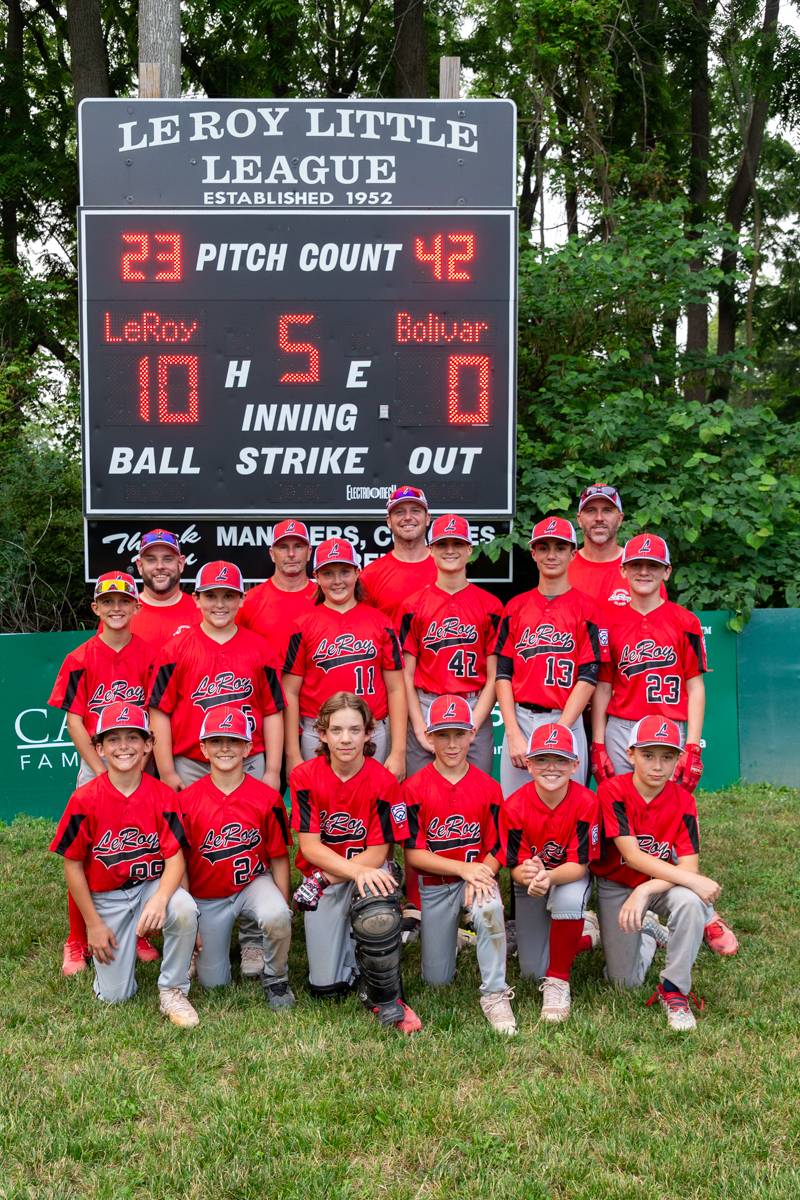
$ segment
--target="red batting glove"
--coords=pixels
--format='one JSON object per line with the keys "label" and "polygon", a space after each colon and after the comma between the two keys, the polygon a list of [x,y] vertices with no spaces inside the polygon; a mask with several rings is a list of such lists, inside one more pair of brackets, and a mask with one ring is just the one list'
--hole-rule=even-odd
{"label": "red batting glove", "polygon": [[691,793],[695,790],[703,774],[703,766],[700,745],[687,743],[678,760],[673,779]]}
{"label": "red batting glove", "polygon": [[603,743],[592,743],[591,748],[591,764],[592,772],[598,784],[615,776],[615,769]]}

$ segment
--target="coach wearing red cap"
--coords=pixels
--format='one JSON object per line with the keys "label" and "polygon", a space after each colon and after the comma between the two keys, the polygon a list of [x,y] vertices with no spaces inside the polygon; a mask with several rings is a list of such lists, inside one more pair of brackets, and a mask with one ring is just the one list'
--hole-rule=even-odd
{"label": "coach wearing red cap", "polygon": [[252,630],[267,640],[275,653],[279,663],[283,665],[294,621],[313,608],[316,586],[308,576],[307,569],[311,554],[309,531],[305,523],[296,519],[288,519],[276,524],[268,554],[276,569],[271,577],[248,591],[237,618],[238,626]]}

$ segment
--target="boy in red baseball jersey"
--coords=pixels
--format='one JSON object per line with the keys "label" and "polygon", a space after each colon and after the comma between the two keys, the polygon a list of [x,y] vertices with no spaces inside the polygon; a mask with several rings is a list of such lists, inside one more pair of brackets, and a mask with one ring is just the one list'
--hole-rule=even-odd
{"label": "boy in red baseball jersey", "polygon": [[657,943],[647,927],[648,910],[666,918],[669,932],[665,963],[657,989],[647,1004],[659,1000],[671,1029],[689,1032],[697,1024],[689,1006],[692,969],[721,886],[699,872],[699,833],[694,796],[672,779],[681,749],[681,734],[675,722],[660,716],[647,716],[633,725],[628,755],[632,770],[601,782],[598,792],[604,829],[603,853],[591,867],[597,877],[599,919],[609,981],[629,987],[641,986],[654,955]]}
{"label": "boy in red baseball jersey", "polygon": [[[151,652],[147,644],[131,632],[131,625],[139,607],[138,592],[133,577],[120,571],[101,575],[96,584],[92,610],[101,623],[96,634],[67,655],[60,669],[48,703],[67,712],[67,729],[80,757],[77,786],[81,786],[106,771],[104,759],[98,754],[93,741],[99,718],[108,706],[121,700],[142,706],[145,699]],[[68,977],[85,969],[87,954],[86,929],[81,913],[70,895],[69,902],[69,934],[63,950],[62,974]],[[159,952],[145,939],[140,939],[139,950],[141,961],[155,961]]]}
{"label": "boy in red baseball jersey", "polygon": [[163,930],[164,951],[158,983],[161,1011],[176,1025],[187,1027],[198,1025],[198,1017],[188,1000],[189,967],[197,929],[197,909],[190,895],[180,887],[185,868],[182,848],[186,840],[171,790],[142,771],[152,743],[145,709],[124,701],[105,707],[94,735],[94,745],[104,764],[104,771],[72,794],[49,849],[63,856],[67,886],[86,923],[88,946],[95,963],[94,993],[103,1001],[117,1004],[135,995],[136,938]]}
{"label": "boy in red baseball jersey", "polygon": [[281,795],[245,773],[244,762],[252,747],[248,719],[239,708],[224,706],[211,709],[204,719],[200,734],[201,748],[210,765],[210,773],[182,792],[183,822],[187,840],[186,859],[189,889],[199,909],[199,948],[196,977],[203,987],[217,987],[231,983],[230,942],[233,923],[242,916],[248,916],[257,926],[262,938],[264,967],[261,981],[266,1001],[274,1010],[293,1006],[294,998],[288,982],[288,956],[291,933],[288,848],[291,843],[285,807]]}
{"label": "boy in red baseball jersey", "polygon": [[287,519],[275,525],[269,554],[275,568],[273,576],[247,592],[237,618],[237,624],[262,636],[270,645],[281,668],[284,662],[291,632],[297,619],[313,609],[316,587],[306,572],[311,553],[310,540],[307,525],[296,519]]}
{"label": "boy in red baseball jersey", "polygon": [[535,524],[531,538],[531,553],[539,572],[539,586],[512,599],[504,608],[495,649],[498,659],[496,692],[506,729],[501,760],[501,783],[505,797],[528,782],[527,753],[531,733],[540,724],[561,723],[573,729],[580,763],[580,778],[585,779],[588,756],[581,714],[594,693],[600,665],[601,651],[598,619],[594,602],[570,586],[568,570],[576,548],[576,534],[570,522],[560,517],[548,517]]}
{"label": "boy in red baseball jersey", "polygon": [[387,501],[387,523],[392,534],[392,549],[366,566],[361,575],[365,603],[377,608],[387,616],[398,634],[405,604],[410,595],[436,579],[436,566],[426,542],[426,533],[430,520],[428,504],[424,491],[411,485],[404,485],[395,489]]}
{"label": "boy in red baseball jersey", "polygon": [[205,715],[216,707],[233,704],[248,716],[253,747],[244,768],[272,788],[278,788],[282,748],[284,699],[279,679],[278,665],[264,639],[236,625],[236,616],[242,604],[244,589],[241,573],[235,564],[219,561],[203,565],[196,578],[195,595],[202,619],[200,625],[170,640],[154,659],[148,700],[156,742],[155,755],[161,779],[176,791],[209,773],[208,763],[200,747],[200,729]]}
{"label": "boy in red baseball jersey", "polygon": [[405,808],[396,779],[374,759],[370,738],[374,716],[364,698],[339,691],[323,704],[317,723],[321,744],[319,755],[295,768],[290,777],[293,828],[298,832],[299,848],[295,864],[305,877],[293,898],[304,914],[311,994],[320,998],[345,996],[361,981],[362,997],[381,1023],[411,1034],[421,1028],[421,1022],[401,998],[400,968],[402,923],[394,878],[383,869],[391,843],[403,843],[409,835]]}
{"label": "boy in red baseball jersey", "polygon": [[426,982],[436,986],[450,983],[455,975],[459,921],[463,908],[468,910],[476,935],[476,953],[481,974],[480,1007],[494,1029],[511,1036],[518,1030],[510,1002],[514,995],[506,980],[506,942],[502,901],[495,878],[496,862],[486,860],[497,847],[497,821],[503,795],[496,781],[468,761],[468,751],[475,734],[471,709],[464,697],[454,694],[437,697],[430,706],[425,729],[434,749],[435,759],[403,784],[403,794],[407,808],[409,837],[405,844],[407,860],[419,874],[421,901],[422,975]]}
{"label": "boy in red baseball jersey", "polygon": [[433,747],[427,736],[423,713],[442,695],[461,695],[470,705],[475,736],[470,739],[468,759],[486,773],[491,773],[494,746],[490,716],[495,700],[496,656],[492,653],[503,608],[492,594],[468,582],[466,569],[472,550],[472,537],[468,521],[454,514],[446,514],[433,521],[430,536],[431,552],[437,568],[437,580],[412,595],[403,605],[401,635],[405,664],[404,670],[409,711],[409,735],[407,749],[407,776],[411,776],[433,761]]}
{"label": "boy in red baseball jersey", "polygon": [[530,782],[507,799],[500,810],[500,842],[496,861],[510,869],[515,893],[517,946],[522,976],[540,979],[543,998],[541,1018],[554,1024],[568,1019],[571,1005],[570,974],[577,953],[593,948],[599,941],[596,917],[585,910],[591,887],[589,864],[600,854],[599,811],[596,795],[574,780],[579,762],[574,733],[565,725],[550,723],[534,728],[526,755]]}

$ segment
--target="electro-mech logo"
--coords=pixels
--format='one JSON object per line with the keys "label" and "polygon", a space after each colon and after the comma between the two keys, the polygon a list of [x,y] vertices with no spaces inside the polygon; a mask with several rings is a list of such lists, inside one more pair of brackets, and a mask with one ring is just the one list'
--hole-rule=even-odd
{"label": "electro-mech logo", "polygon": [[60,769],[78,770],[80,765],[78,753],[71,740],[67,728],[67,713],[50,708],[37,707],[23,709],[17,713],[14,723],[14,727],[19,770],[23,772]]}

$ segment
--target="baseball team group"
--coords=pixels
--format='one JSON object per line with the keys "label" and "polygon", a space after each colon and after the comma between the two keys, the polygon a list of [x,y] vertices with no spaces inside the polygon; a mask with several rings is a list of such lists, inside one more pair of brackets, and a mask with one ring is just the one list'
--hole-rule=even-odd
{"label": "baseball team group", "polygon": [[[506,964],[516,952],[519,975],[540,983],[540,1020],[561,1023],[570,1017],[572,968],[578,954],[602,947],[609,984],[639,988],[660,953],[658,982],[647,1003],[659,1005],[671,1030],[690,1031],[696,1024],[692,976],[700,949],[735,955],[736,935],[715,909],[721,886],[702,871],[695,790],[702,774],[705,650],[699,619],[667,597],[670,551],[663,537],[644,531],[622,542],[623,504],[616,487],[599,482],[584,488],[576,507],[582,545],[570,520],[554,514],[535,523],[529,544],[539,583],[505,604],[467,578],[474,540],[468,520],[455,513],[432,516],[421,488],[397,487],[386,504],[393,548],[363,569],[351,541],[333,537],[312,548],[308,527],[299,517],[275,524],[269,553],[274,573],[247,592],[237,564],[218,560],[200,566],[191,595],[180,588],[186,561],[178,536],[160,527],[142,535],[136,564],[141,583],[122,571],[101,575],[93,591],[97,633],[66,656],[48,702],[62,710],[80,758],[80,774],[50,847],[64,859],[70,918],[61,971],[67,977],[94,967],[94,994],[109,1004],[135,995],[137,961],[159,961],[160,1011],[179,1027],[198,1025],[197,992],[231,983],[231,938],[237,925],[241,976],[259,980],[269,1010],[295,1004],[288,968],[293,908],[303,914],[309,995],[324,1000],[358,996],[372,1020],[410,1034],[423,1027],[402,990],[403,945],[419,937],[423,983],[438,987],[454,980],[459,948],[474,947],[480,975],[479,1005],[492,1028],[507,1036],[518,1032]],[[499,783],[492,778],[494,705],[504,720]]]}

